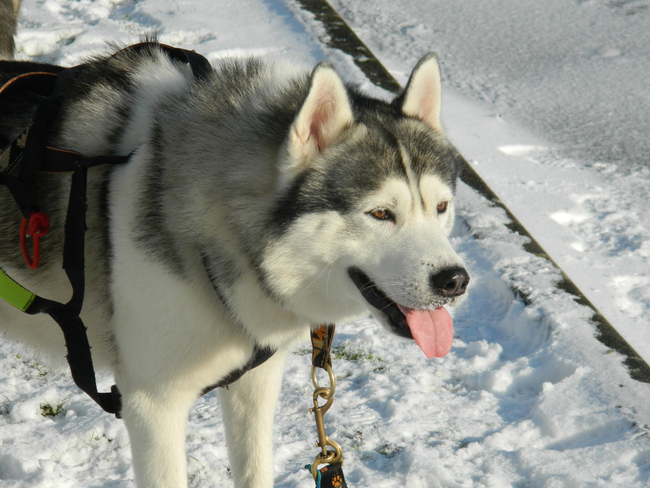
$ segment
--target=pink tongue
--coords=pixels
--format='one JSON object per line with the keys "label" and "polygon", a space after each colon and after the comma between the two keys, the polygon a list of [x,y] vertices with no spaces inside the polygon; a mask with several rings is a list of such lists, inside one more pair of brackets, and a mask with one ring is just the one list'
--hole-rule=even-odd
{"label": "pink tongue", "polygon": [[442,357],[448,354],[451,348],[453,339],[453,322],[447,310],[443,307],[438,308],[432,311],[420,311],[411,309],[398,305],[400,309],[405,316],[412,335],[418,345],[427,357],[427,358]]}

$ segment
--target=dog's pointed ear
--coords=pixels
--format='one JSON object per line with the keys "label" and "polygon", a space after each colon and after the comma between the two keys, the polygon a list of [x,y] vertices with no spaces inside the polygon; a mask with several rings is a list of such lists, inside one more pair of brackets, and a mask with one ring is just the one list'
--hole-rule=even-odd
{"label": "dog's pointed ear", "polygon": [[404,115],[418,118],[436,131],[442,132],[442,127],[440,123],[441,91],[440,71],[437,57],[435,53],[429,53],[420,60],[412,72],[405,90],[393,103],[401,109]]}
{"label": "dog's pointed ear", "polygon": [[309,92],[290,130],[288,145],[289,153],[293,160],[303,165],[331,145],[345,128],[353,122],[353,116],[347,92],[341,79],[334,69],[332,65],[326,62],[321,62],[316,67],[311,76]]}

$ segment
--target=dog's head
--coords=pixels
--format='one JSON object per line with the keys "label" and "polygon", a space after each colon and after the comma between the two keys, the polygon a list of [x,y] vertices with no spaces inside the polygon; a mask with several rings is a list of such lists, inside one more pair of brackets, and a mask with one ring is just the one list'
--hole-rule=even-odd
{"label": "dog's head", "polygon": [[431,54],[422,59],[415,68],[404,92],[390,104],[366,97],[346,87],[330,65],[321,63],[312,74],[307,95],[292,125],[283,150],[278,202],[273,212],[278,227],[277,238],[267,251],[263,265],[265,278],[273,292],[288,306],[314,323],[333,322],[369,310],[389,329],[403,336],[414,338],[428,357],[443,356],[450,350],[452,339],[452,321],[445,307],[465,293],[470,278],[448,240],[454,220],[454,194],[462,157],[447,140],[440,125],[440,78],[437,58]]}

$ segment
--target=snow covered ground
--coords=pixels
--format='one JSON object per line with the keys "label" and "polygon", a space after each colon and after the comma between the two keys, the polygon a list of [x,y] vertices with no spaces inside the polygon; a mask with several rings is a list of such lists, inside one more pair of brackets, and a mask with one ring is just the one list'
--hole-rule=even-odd
{"label": "snow covered ground", "polygon": [[478,172],[561,267],[646,361],[650,362],[650,214],[647,210],[650,194],[650,89],[646,79],[650,70],[650,2],[646,0],[548,0],[476,0],[458,1],[380,0],[372,2],[333,0],[332,4],[372,50],[398,78],[424,53],[435,49],[440,55],[445,87],[444,118],[449,135]]}
{"label": "snow covered ground", "polygon": [[[524,239],[505,228],[506,216],[462,183],[459,188],[460,211],[452,243],[465,257],[473,281],[468,300],[454,312],[455,344],[447,358],[427,360],[413,343],[394,339],[369,318],[337,327],[335,372],[339,379],[335,404],[326,416],[328,433],[344,446],[346,478],[351,487],[567,487],[650,487],[650,387],[630,379],[619,356],[595,340],[589,311],[552,286],[560,276],[546,261],[523,251]],[[589,140],[555,138],[552,110],[545,112],[521,95],[539,89],[528,57],[543,58],[543,45],[533,43],[538,51],[528,52],[520,32],[538,21],[548,35],[577,23],[575,9],[586,9],[603,22],[608,5],[617,3],[642,17],[647,2],[548,2],[549,8],[528,19],[513,6],[532,3],[488,1],[470,26],[460,30],[476,2],[436,1],[431,11],[410,0],[365,2],[357,0],[334,3],[402,83],[419,56],[432,48],[440,52],[446,78],[443,121],[455,143],[526,226],[615,325],[627,323],[632,345],[648,357],[641,341],[648,327],[649,241],[647,170],[632,165],[621,172],[617,155],[595,160],[590,152],[573,151],[578,145],[590,146]],[[163,42],[199,51],[210,59],[232,54],[281,55],[309,64],[328,56],[345,77],[377,93],[347,57],[329,50],[317,41],[325,32],[291,0],[186,1],[168,0],[25,0],[17,42],[20,58],[74,65],[88,55],[106,51],[105,41],[136,42],[142,32],[158,31]],[[49,369],[24,347],[3,341],[0,350],[0,487],[133,487],[128,436],[121,422],[102,412],[70,383],[68,372]],[[276,487],[313,487],[309,474],[301,468],[315,457],[307,343],[289,358],[276,421]],[[228,464],[217,399],[211,394],[197,401],[188,423],[189,486],[230,486]],[[504,37],[519,47],[510,54],[491,47],[493,72],[484,64],[472,65],[470,54]],[[603,45],[602,59],[624,59],[619,37]],[[501,10],[501,28],[483,41],[479,20],[493,21]],[[502,68],[519,81],[512,85],[492,82]],[[526,304],[512,293],[511,286],[530,290]],[[532,124],[526,110],[544,112],[540,125]],[[458,97],[483,94],[482,106]],[[44,405],[62,410],[57,416],[43,416]],[[565,101],[573,98],[559,85],[552,85]],[[557,124],[566,124],[568,110],[560,110]],[[111,384],[111,377],[101,376],[103,391]],[[549,59],[546,73],[563,60]],[[450,4],[464,5],[456,18]],[[636,22],[632,14],[615,23]],[[556,48],[562,36],[554,34]]]}

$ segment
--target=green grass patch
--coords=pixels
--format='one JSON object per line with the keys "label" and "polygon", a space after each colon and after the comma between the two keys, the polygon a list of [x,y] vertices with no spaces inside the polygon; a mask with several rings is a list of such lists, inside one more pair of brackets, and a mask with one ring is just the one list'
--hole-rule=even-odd
{"label": "green grass patch", "polygon": [[372,343],[368,352],[367,353],[363,345],[353,345],[350,340],[348,342],[338,347],[332,348],[332,355],[334,359],[343,359],[351,361],[364,361],[375,362],[382,361],[382,358],[372,354]]}
{"label": "green grass patch", "polygon": [[53,418],[57,416],[63,412],[64,407],[67,403],[67,400],[65,400],[60,403],[54,406],[49,403],[41,403],[39,407],[40,407],[41,413],[42,416],[48,418]]}

